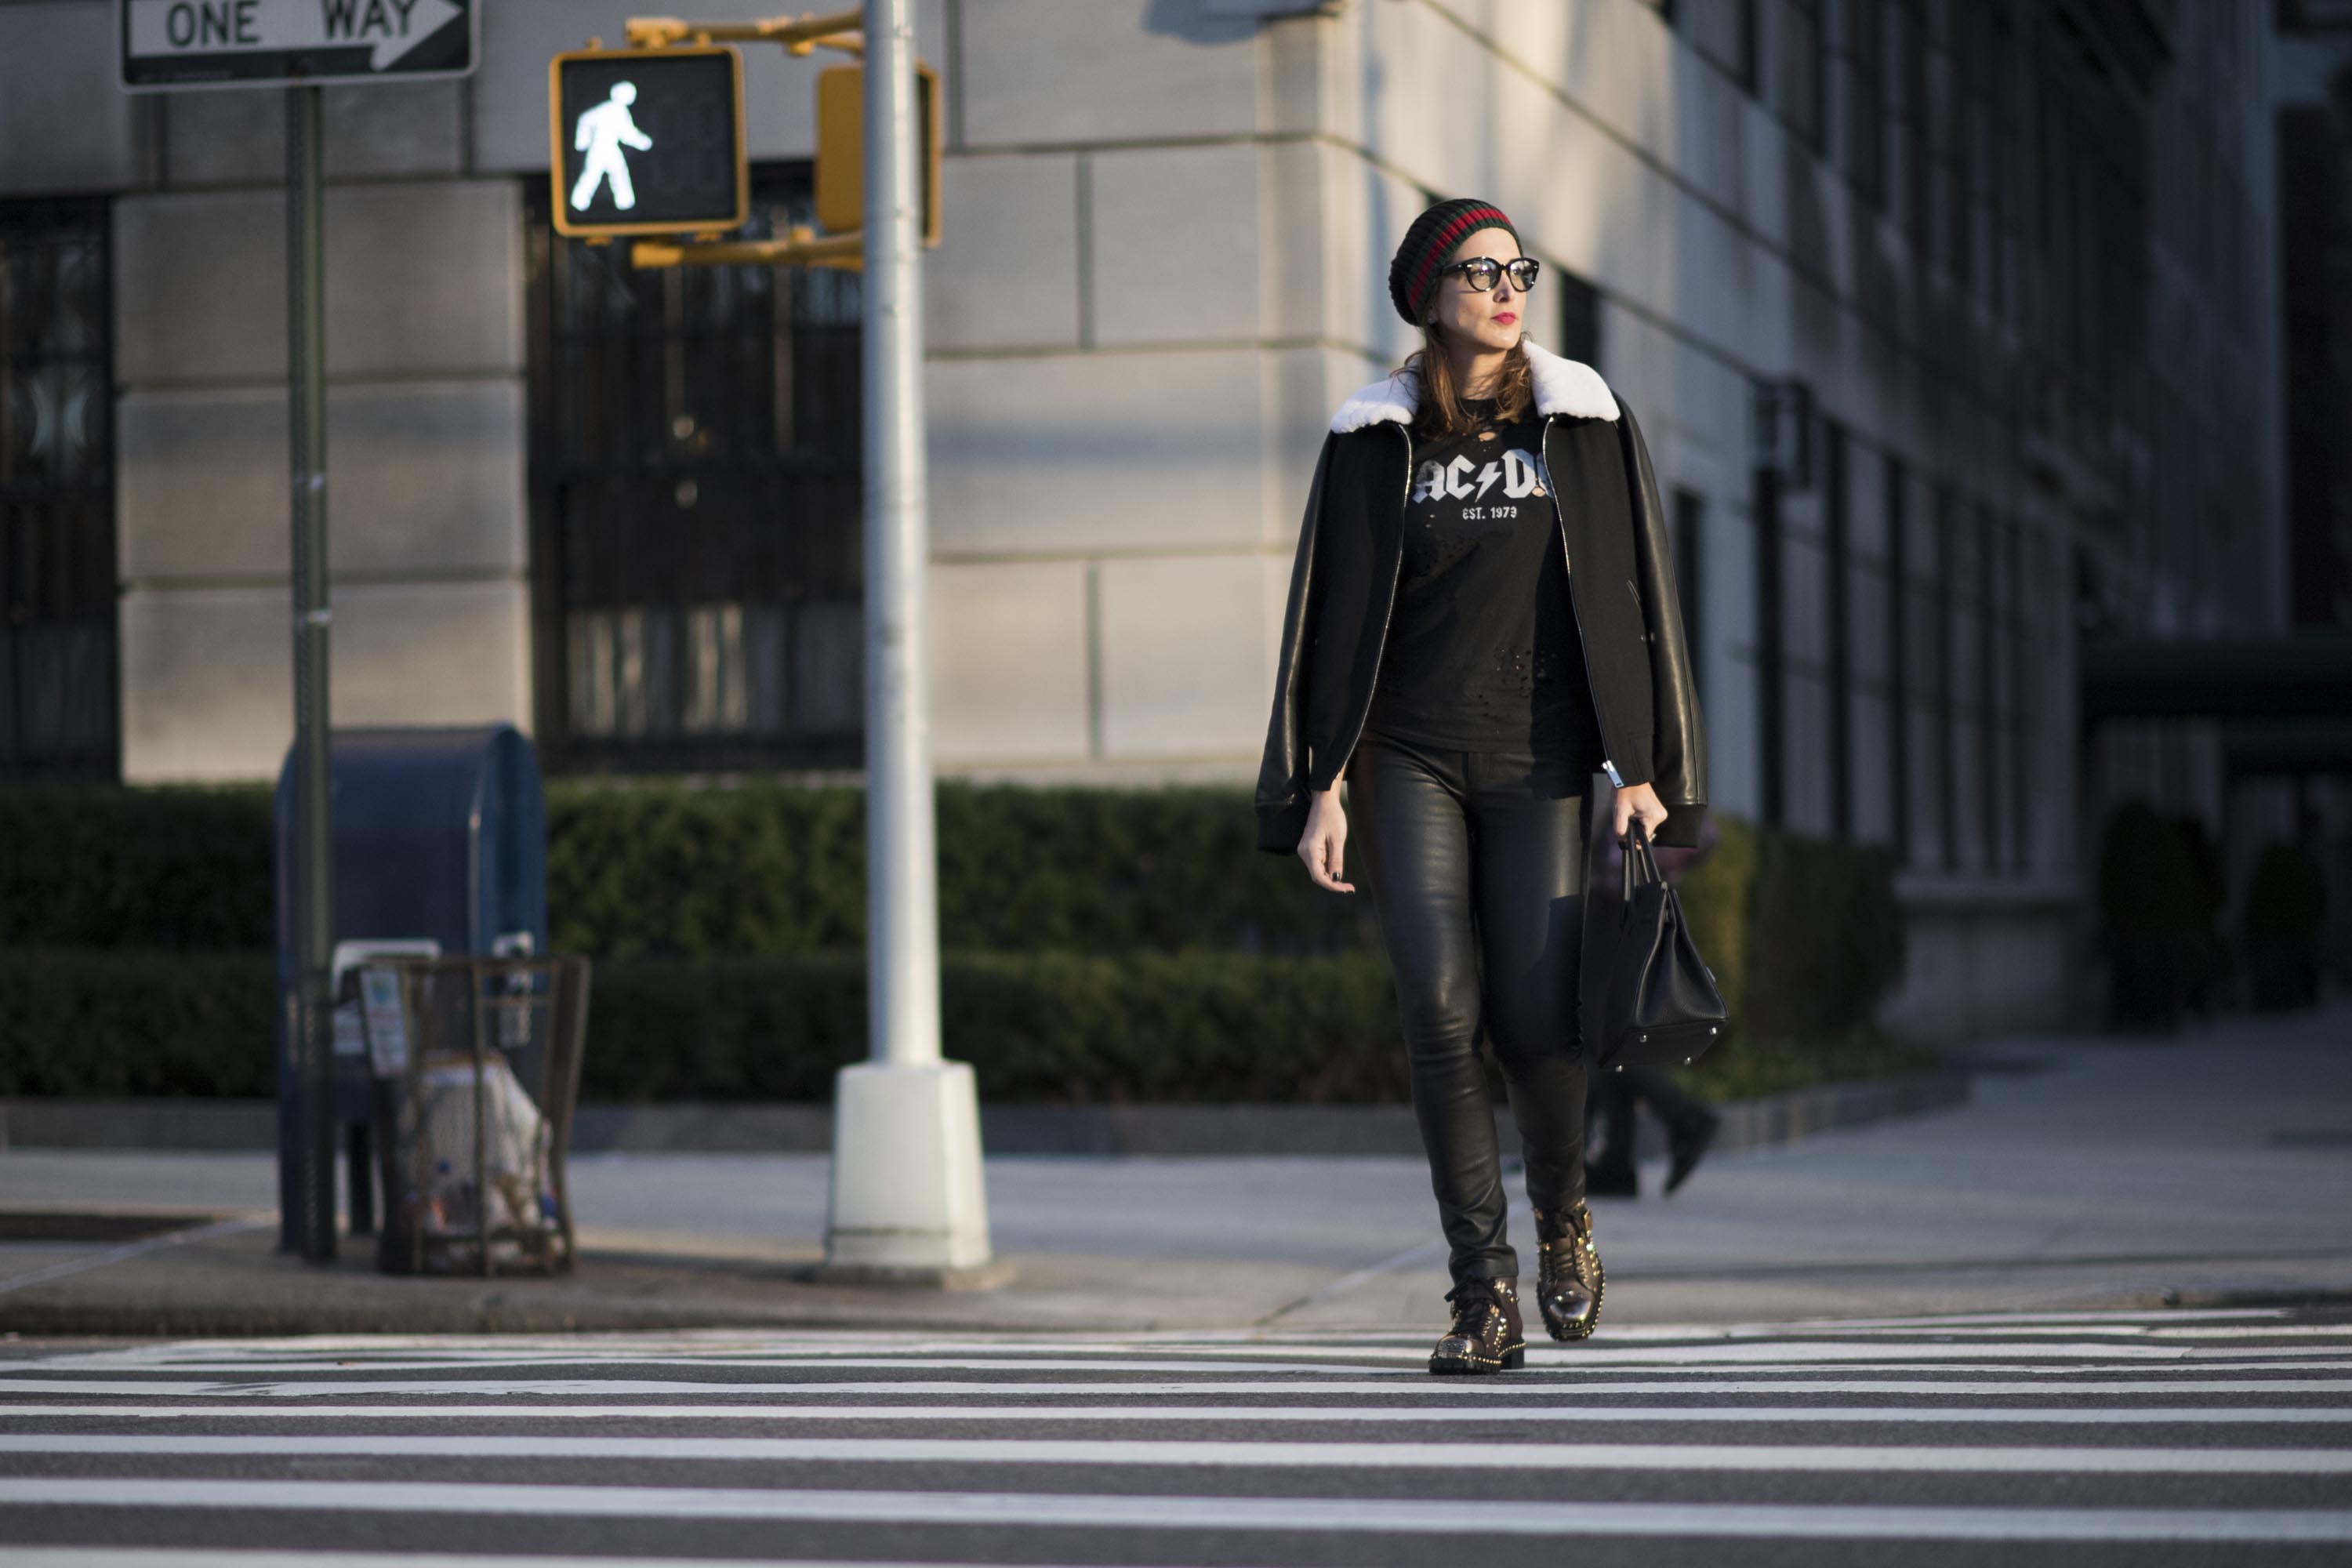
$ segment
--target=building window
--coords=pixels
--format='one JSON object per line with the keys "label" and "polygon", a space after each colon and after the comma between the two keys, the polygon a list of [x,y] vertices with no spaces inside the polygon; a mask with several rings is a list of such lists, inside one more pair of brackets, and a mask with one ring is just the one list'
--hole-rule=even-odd
{"label": "building window", "polygon": [[2000,562],[1999,528],[1989,509],[1977,509],[1978,668],[1978,762],[1984,869],[1990,874],[1999,870],[2004,860],[2001,839],[2003,794],[2000,764],[2007,740],[2001,672],[1998,651],[2007,630],[2007,607],[1998,594]]}
{"label": "building window", "polygon": [[[844,268],[744,266],[635,270],[625,244],[598,247],[552,234],[545,181],[530,182],[530,465],[535,659],[540,743],[556,767],[685,769],[858,765],[863,756],[862,466],[859,274]],[[755,171],[753,237],[814,220],[806,172]]]}
{"label": "building window", "polygon": [[1885,142],[1885,86],[1887,64],[1882,0],[1845,0],[1843,58],[1846,92],[1843,123],[1847,174],[1863,199],[1874,205],[1884,205]]}
{"label": "building window", "polygon": [[1556,340],[1559,354],[1599,367],[1601,363],[1600,321],[1601,296],[1594,285],[1566,268],[1547,264],[1541,280],[1541,289],[1548,291],[1557,311]]}
{"label": "building window", "polygon": [[2021,152],[2021,130],[2025,99],[2021,50],[2008,10],[1998,11],[1992,23],[1991,77],[1988,99],[1991,134],[1990,182],[1990,272],[1986,293],[1999,317],[2013,321],[2018,311],[2017,271],[2020,258],[2022,194],[2027,177]]}
{"label": "building window", "polygon": [[1899,129],[1902,221],[1916,257],[1923,263],[1933,254],[1932,170],[1934,166],[1930,123],[1926,25],[1920,0],[1889,0],[1885,14],[1891,47],[1892,120]]}
{"label": "building window", "polygon": [[1909,864],[1911,858],[1911,800],[1909,751],[1911,709],[1909,686],[1908,542],[1907,480],[1904,464],[1890,457],[1886,463],[1885,500],[1887,567],[1885,634],[1887,661],[1887,772],[1891,837],[1899,863]]}
{"label": "building window", "polygon": [[1828,793],[1831,833],[1840,839],[1851,838],[1853,829],[1851,692],[1852,661],[1849,591],[1850,567],[1847,435],[1842,426],[1824,422],[1822,448],[1827,728]]}
{"label": "building window", "polygon": [[1782,115],[1800,140],[1817,153],[1825,152],[1824,70],[1825,40],[1822,14],[1822,0],[1782,0],[1777,51]]}
{"label": "building window", "polygon": [[1975,171],[1973,135],[1977,43],[1979,13],[1976,5],[1947,6],[1942,13],[1944,54],[1942,108],[1940,191],[1946,206],[1940,220],[1942,244],[1939,258],[1956,280],[1969,281],[1972,258],[1970,212]]}
{"label": "building window", "polygon": [[1752,503],[1756,556],[1755,583],[1756,595],[1759,816],[1769,826],[1783,822],[1785,810],[1785,655],[1782,571],[1780,474],[1777,469],[1760,464],[1754,469]]}
{"label": "building window", "polygon": [[1674,492],[1675,572],[1695,692],[1704,701],[1706,695],[1706,628],[1704,605],[1706,561],[1704,535],[1705,500],[1697,491],[1679,487]]}
{"label": "building window", "polygon": [[2006,531],[2009,607],[2006,633],[2009,659],[2010,706],[2009,710],[2010,861],[2012,871],[2021,876],[2028,871],[2030,858],[2028,826],[2031,805],[2032,685],[2037,665],[2032,657],[2032,596],[2027,584],[2025,530],[2020,522],[2012,521]]}
{"label": "building window", "polygon": [[1675,0],[1675,4],[1661,6],[1661,16],[1687,38],[1697,52],[1731,75],[1747,92],[1757,93],[1759,84],[1757,10],[1756,0]]}
{"label": "building window", "polygon": [[1941,200],[1939,258],[1954,279],[1966,286],[1977,278],[1973,214],[1984,167],[1979,143],[1985,118],[1982,94],[1984,82],[1985,18],[1980,4],[1945,6],[1941,11],[1943,52],[1937,134],[1937,165],[1935,174]]}
{"label": "building window", "polygon": [[0,204],[0,778],[113,779],[119,775],[115,525],[108,210],[102,199]]}
{"label": "building window", "polygon": [[1943,868],[1948,871],[1958,870],[1959,851],[1956,626],[1957,523],[1958,498],[1948,486],[1938,486],[1935,498],[1934,524],[1936,582],[1933,616],[1936,763],[1939,845]]}

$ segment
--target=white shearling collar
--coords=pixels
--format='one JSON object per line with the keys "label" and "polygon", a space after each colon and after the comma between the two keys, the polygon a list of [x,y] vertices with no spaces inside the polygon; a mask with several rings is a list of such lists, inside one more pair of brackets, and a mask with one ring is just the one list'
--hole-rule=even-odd
{"label": "white shearling collar", "polygon": [[[1579,417],[1597,417],[1615,421],[1619,411],[1615,398],[1598,372],[1586,363],[1550,353],[1523,335],[1521,342],[1531,367],[1537,411],[1541,415],[1564,414]],[[1407,371],[1366,384],[1341,404],[1330,423],[1332,432],[1346,432],[1380,421],[1411,422],[1417,404],[1417,379]]]}

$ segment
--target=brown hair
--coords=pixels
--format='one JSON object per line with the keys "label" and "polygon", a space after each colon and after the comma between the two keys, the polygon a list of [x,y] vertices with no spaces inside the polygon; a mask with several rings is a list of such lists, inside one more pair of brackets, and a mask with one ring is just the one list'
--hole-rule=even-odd
{"label": "brown hair", "polygon": [[[1469,436],[1478,425],[1462,405],[1460,384],[1435,323],[1422,325],[1423,342],[1393,374],[1412,373],[1419,380],[1419,395],[1412,426],[1415,434],[1433,437]],[[1503,424],[1524,416],[1533,405],[1532,367],[1520,339],[1507,351],[1492,394],[1496,402],[1495,421]]]}

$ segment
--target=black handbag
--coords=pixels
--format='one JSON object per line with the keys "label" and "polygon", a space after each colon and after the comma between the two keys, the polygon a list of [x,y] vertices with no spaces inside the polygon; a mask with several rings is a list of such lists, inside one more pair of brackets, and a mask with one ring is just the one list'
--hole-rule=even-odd
{"label": "black handbag", "polygon": [[1700,957],[1687,927],[1675,890],[1660,874],[1645,828],[1637,817],[1632,822],[1625,846],[1623,888],[1607,963],[1597,1062],[1602,1069],[1693,1063],[1721,1037],[1728,1017],[1712,973]]}

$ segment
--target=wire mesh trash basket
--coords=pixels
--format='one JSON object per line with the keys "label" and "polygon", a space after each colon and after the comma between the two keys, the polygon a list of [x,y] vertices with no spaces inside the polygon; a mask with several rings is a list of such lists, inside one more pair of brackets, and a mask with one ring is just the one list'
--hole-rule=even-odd
{"label": "wire mesh trash basket", "polygon": [[361,1008],[373,1077],[376,1132],[386,1214],[378,1233],[378,1268],[388,1273],[551,1273],[572,1269],[575,1248],[565,1162],[582,1063],[591,965],[585,957],[495,958],[401,958],[365,965],[360,974]]}

